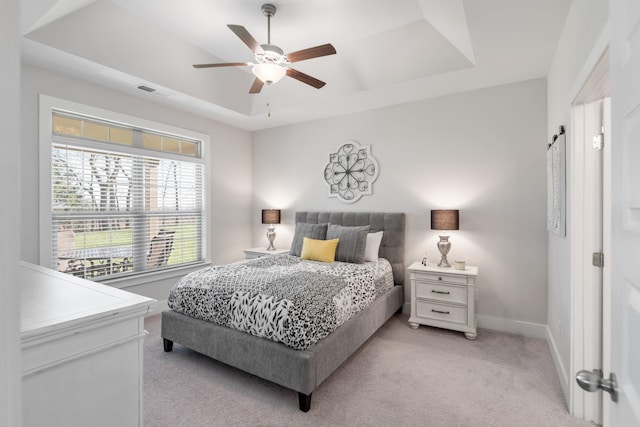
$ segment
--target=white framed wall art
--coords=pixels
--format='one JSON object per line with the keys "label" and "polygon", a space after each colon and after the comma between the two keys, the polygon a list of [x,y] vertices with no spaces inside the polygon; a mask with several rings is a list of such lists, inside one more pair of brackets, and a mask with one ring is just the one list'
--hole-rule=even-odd
{"label": "white framed wall art", "polygon": [[547,152],[547,229],[558,236],[566,236],[566,134],[563,126],[560,126],[560,131],[558,135],[554,135],[552,143],[548,145]]}

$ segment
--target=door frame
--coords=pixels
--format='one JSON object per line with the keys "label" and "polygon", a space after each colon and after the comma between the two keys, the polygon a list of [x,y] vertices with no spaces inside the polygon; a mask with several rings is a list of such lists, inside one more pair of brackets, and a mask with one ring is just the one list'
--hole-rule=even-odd
{"label": "door frame", "polygon": [[[571,250],[570,267],[571,311],[569,386],[569,408],[572,415],[601,424],[609,409],[602,406],[602,393],[588,393],[578,387],[574,379],[575,373],[583,369],[603,368],[608,360],[608,338],[605,333],[603,337],[597,336],[609,322],[606,318],[609,312],[606,305],[608,300],[605,295],[595,294],[593,288],[585,289],[585,281],[592,270],[589,254],[595,250],[587,243],[593,240],[596,230],[595,219],[584,211],[584,206],[589,183],[586,179],[592,171],[590,166],[585,163],[586,150],[592,148],[584,142],[591,140],[592,135],[585,135],[585,128],[594,115],[593,108],[588,104],[610,97],[608,44],[601,45],[600,53],[588,73],[571,104],[571,160],[570,175],[571,213],[569,228]],[[610,197],[611,167],[611,138],[604,143],[602,168],[603,180],[602,249],[605,255],[602,282],[603,289],[610,289],[610,265],[607,261],[607,254],[611,254]],[[606,129],[606,134],[611,135],[611,129]]]}

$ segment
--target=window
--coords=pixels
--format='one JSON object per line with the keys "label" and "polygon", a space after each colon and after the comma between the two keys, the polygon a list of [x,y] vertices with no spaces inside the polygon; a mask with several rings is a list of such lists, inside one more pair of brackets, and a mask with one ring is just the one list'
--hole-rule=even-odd
{"label": "window", "polygon": [[204,165],[202,159],[202,140],[132,126],[96,117],[50,109],[50,188],[51,264],[54,269],[85,278],[96,280],[134,275],[152,271],[169,269],[204,262],[205,241]]}

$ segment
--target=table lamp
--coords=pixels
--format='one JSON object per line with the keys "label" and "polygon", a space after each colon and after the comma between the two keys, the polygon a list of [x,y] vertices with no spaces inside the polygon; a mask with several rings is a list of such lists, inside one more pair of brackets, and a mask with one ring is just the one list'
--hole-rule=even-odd
{"label": "table lamp", "polygon": [[440,239],[437,246],[442,256],[438,267],[450,267],[446,256],[451,248],[451,245],[447,231],[455,230],[459,229],[459,210],[431,210],[431,229],[443,231],[439,236]]}
{"label": "table lamp", "polygon": [[280,224],[281,218],[281,211],[278,209],[262,209],[262,224],[266,224],[270,225],[267,229],[267,237],[269,242],[268,251],[275,250],[274,241],[276,236],[275,229],[272,224]]}

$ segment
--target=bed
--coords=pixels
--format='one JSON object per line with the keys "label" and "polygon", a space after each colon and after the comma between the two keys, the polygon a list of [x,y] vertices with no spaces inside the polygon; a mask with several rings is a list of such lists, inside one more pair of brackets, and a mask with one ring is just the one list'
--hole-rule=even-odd
{"label": "bed", "polygon": [[303,349],[296,349],[290,346],[172,310],[167,310],[162,313],[161,335],[166,353],[172,350],[174,342],[229,365],[298,392],[300,410],[306,412],[310,409],[312,392],[362,345],[395,313],[401,310],[403,302],[405,223],[404,213],[332,212],[297,212],[295,216],[296,224],[331,224],[351,227],[370,226],[369,233],[384,231],[378,255],[386,259],[392,270],[393,284],[389,290],[380,295],[364,309],[356,313],[322,339]]}

